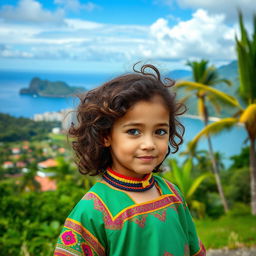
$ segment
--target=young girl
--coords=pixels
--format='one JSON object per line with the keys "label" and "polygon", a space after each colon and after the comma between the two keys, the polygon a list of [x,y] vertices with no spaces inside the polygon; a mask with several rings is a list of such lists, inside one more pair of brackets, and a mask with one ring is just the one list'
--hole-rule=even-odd
{"label": "young girl", "polygon": [[73,148],[75,152],[78,166],[81,173],[101,176],[100,180],[90,189],[72,211],[66,221],[57,243],[54,255],[76,255],[145,256],[187,256],[192,255],[201,256],[206,255],[204,247],[198,238],[189,210],[178,188],[166,180],[151,173],[158,172],[160,166],[170,151],[177,152],[179,147],[183,140],[184,126],[178,121],[177,116],[183,114],[182,105],[175,102],[175,94],[171,93],[168,87],[173,86],[173,81],[165,79],[165,84],[161,79],[159,71],[152,65],[143,65],[140,71],[120,76],[85,94],[82,98],[77,111],[78,125],[72,126],[69,132],[73,139]]}

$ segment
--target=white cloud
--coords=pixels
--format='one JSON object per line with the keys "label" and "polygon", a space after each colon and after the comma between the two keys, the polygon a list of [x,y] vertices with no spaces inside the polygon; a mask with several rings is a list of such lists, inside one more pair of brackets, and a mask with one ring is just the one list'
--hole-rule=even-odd
{"label": "white cloud", "polygon": [[4,21],[9,22],[19,22],[32,23],[36,24],[43,23],[49,24],[51,23],[58,24],[62,24],[63,22],[64,15],[64,11],[60,9],[54,12],[51,12],[47,10],[43,9],[42,5],[37,1],[35,0],[20,0],[17,6],[7,5],[2,6],[0,10],[0,16]]}
{"label": "white cloud", "polygon": [[[0,44],[8,45],[8,55],[6,51],[1,56],[4,58],[19,56],[23,58],[33,57],[39,59],[61,59],[66,60],[70,59],[111,61],[115,60],[122,61],[125,59],[130,59],[138,54],[138,44],[144,44],[146,34],[149,27],[139,26],[109,25],[77,19],[65,19],[66,26],[58,27],[37,26],[37,27],[24,24],[9,24],[0,21]],[[26,52],[32,55],[20,54],[15,48],[22,48]]]}
{"label": "white cloud", "polygon": [[88,2],[84,4],[81,4],[79,0],[54,0],[54,3],[58,5],[60,5],[68,11],[78,12],[82,10],[91,11],[95,10],[96,9],[100,7],[92,2]]}
{"label": "white cloud", "polygon": [[169,62],[184,63],[187,59],[196,58],[204,58],[216,61],[230,60],[235,57],[234,50],[234,29],[224,24],[224,15],[210,15],[204,10],[198,10],[193,15],[191,19],[187,21],[180,21],[175,26],[170,26],[167,20],[162,18],[158,19],[150,26],[128,25],[112,25],[94,22],[78,19],[64,19],[65,25],[60,27],[46,26],[37,26],[23,23],[19,24],[0,22],[0,44],[5,45],[1,50],[1,57],[6,59],[10,58],[19,57],[25,59],[33,58],[43,60],[62,60],[91,61],[116,62],[124,63],[124,61],[133,62],[140,60],[150,59],[152,61],[162,60]]}
{"label": "white cloud", "polygon": [[206,58],[218,60],[231,59],[235,57],[234,46],[234,29],[224,24],[224,15],[209,15],[205,10],[197,10],[193,15],[192,19],[180,22],[176,25],[172,27],[168,27],[168,21],[162,18],[157,20],[151,27],[150,30],[153,44],[141,47],[141,51],[147,56],[166,59],[169,58],[178,59],[199,58]]}
{"label": "white cloud", "polygon": [[70,29],[78,30],[83,29],[97,29],[103,27],[104,25],[99,23],[87,21],[79,19],[66,19],[65,21],[67,25]]}
{"label": "white cloud", "polygon": [[0,57],[5,58],[32,58],[34,57],[32,53],[30,52],[23,51],[19,50],[16,50],[12,49],[6,45],[0,45]]}
{"label": "white cloud", "polygon": [[[200,8],[207,10],[210,13],[220,13],[225,14],[226,18],[227,21],[232,22],[236,21],[237,19],[237,11],[239,8],[243,12],[245,19],[250,19],[252,18],[252,14],[256,12],[256,1],[254,0],[200,0],[177,0],[178,4],[182,7],[195,8],[195,9]],[[166,0],[166,2],[170,2],[173,0]]]}

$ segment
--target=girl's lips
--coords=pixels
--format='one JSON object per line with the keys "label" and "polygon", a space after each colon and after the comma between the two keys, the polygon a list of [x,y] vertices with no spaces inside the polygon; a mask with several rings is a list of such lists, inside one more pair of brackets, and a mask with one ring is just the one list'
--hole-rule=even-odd
{"label": "girl's lips", "polygon": [[138,157],[137,158],[143,161],[150,161],[156,158],[153,156],[140,156]]}

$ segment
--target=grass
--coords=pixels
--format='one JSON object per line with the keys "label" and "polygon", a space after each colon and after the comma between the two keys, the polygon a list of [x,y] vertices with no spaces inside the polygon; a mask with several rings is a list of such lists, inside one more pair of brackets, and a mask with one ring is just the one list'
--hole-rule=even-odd
{"label": "grass", "polygon": [[221,248],[225,247],[231,249],[242,247],[247,247],[256,246],[256,216],[246,215],[247,216],[232,217],[228,216],[224,216],[217,220],[213,219],[207,219],[194,221],[196,225],[198,234],[203,242],[207,249],[212,248]]}

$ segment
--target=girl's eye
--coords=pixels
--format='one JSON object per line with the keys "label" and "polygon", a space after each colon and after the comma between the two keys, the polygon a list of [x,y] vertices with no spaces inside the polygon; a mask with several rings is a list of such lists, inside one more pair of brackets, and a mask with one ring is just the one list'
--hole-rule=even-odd
{"label": "girl's eye", "polygon": [[164,129],[158,129],[158,131],[157,129],[155,133],[158,135],[162,136],[168,133],[168,131]]}
{"label": "girl's eye", "polygon": [[126,132],[130,135],[139,135],[140,133],[141,132],[137,129],[131,129]]}

